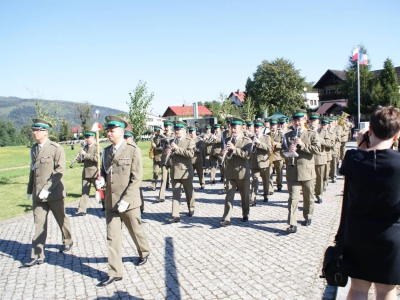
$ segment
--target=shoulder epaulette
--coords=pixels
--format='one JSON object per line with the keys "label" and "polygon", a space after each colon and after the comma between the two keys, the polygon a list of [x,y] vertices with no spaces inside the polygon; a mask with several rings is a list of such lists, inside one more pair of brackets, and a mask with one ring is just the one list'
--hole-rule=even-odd
{"label": "shoulder epaulette", "polygon": [[127,146],[128,145],[132,146],[136,148],[137,146],[137,144],[132,142],[127,142]]}
{"label": "shoulder epaulette", "polygon": [[251,138],[247,136],[243,136],[245,140],[246,139],[251,141]]}
{"label": "shoulder epaulette", "polygon": [[57,149],[60,145],[59,144],[53,141],[52,140],[50,144],[56,147]]}

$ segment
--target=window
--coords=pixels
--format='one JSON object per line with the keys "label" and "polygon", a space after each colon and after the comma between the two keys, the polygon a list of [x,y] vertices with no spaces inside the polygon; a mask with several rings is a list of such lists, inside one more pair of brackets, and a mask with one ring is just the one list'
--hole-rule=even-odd
{"label": "window", "polygon": [[327,89],[326,92],[326,94],[335,94],[336,93],[335,89]]}
{"label": "window", "polygon": [[153,118],[148,118],[148,122],[153,122]]}

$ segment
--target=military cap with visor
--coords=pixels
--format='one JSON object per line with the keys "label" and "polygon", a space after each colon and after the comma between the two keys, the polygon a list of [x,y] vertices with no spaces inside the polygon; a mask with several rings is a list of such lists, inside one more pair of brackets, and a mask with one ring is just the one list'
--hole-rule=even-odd
{"label": "military cap with visor", "polygon": [[269,120],[270,124],[273,125],[278,124],[278,120],[276,118],[272,118],[270,119]]}
{"label": "military cap with visor", "polygon": [[112,128],[120,127],[120,128],[124,129],[128,126],[127,122],[123,119],[117,116],[106,116],[105,119],[106,123],[105,128],[106,130]]}
{"label": "military cap with visor", "polygon": [[230,125],[232,126],[237,125],[241,125],[245,124],[245,121],[240,118],[236,117],[232,117],[231,120]]}
{"label": "military cap with visor", "polygon": [[197,128],[195,127],[190,127],[189,130],[189,132],[192,132],[197,130]]}
{"label": "military cap with visor", "polygon": [[165,121],[164,123],[164,127],[167,126],[171,126],[174,124],[170,121]]}
{"label": "military cap with visor", "polygon": [[292,114],[292,118],[295,119],[301,118],[305,116],[306,115],[306,111],[302,109],[295,109]]}
{"label": "military cap with visor", "polygon": [[174,124],[174,128],[175,130],[180,129],[186,129],[187,125],[185,122],[181,121],[176,121]]}
{"label": "military cap with visor", "polygon": [[206,125],[205,129],[206,128],[207,129],[211,129],[211,126],[210,125]]}
{"label": "military cap with visor", "polygon": [[160,129],[162,128],[158,126],[154,126],[154,131],[162,130]]}
{"label": "military cap with visor", "polygon": [[130,124],[127,124],[127,128],[126,126],[124,133],[124,137],[132,137],[134,136],[133,131],[133,130]]}
{"label": "military cap with visor", "polygon": [[254,127],[263,127],[264,125],[263,121],[261,120],[254,120],[253,123],[254,123]]}
{"label": "military cap with visor", "polygon": [[321,124],[329,124],[330,122],[331,121],[327,118],[321,118],[320,121]]}
{"label": "military cap with visor", "polygon": [[95,132],[89,131],[85,133],[85,139],[86,137],[95,136]]}
{"label": "military cap with visor", "polygon": [[34,130],[50,130],[53,126],[50,122],[46,121],[45,120],[36,118],[37,119],[32,119],[33,123],[32,128]]}
{"label": "military cap with visor", "polygon": [[213,127],[214,129],[219,128],[222,126],[219,124],[214,124]]}
{"label": "military cap with visor", "polygon": [[287,122],[287,118],[280,118],[279,120],[279,124],[285,124]]}
{"label": "military cap with visor", "polygon": [[320,118],[320,114],[315,112],[311,113],[310,112],[309,119],[319,119]]}

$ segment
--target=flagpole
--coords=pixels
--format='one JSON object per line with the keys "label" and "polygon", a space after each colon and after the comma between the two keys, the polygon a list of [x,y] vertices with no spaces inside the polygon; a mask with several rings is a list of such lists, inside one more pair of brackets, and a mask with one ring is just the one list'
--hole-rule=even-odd
{"label": "flagpole", "polygon": [[360,122],[361,124],[360,116],[361,118],[360,109],[360,71],[359,64],[360,54],[360,49],[358,49],[357,62],[357,97],[358,115],[358,128],[360,131]]}

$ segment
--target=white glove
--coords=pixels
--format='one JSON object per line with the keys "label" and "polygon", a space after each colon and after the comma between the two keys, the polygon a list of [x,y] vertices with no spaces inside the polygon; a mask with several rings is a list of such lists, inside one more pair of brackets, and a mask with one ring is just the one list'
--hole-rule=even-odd
{"label": "white glove", "polygon": [[100,177],[100,180],[96,180],[95,183],[96,189],[100,189],[101,188],[105,185],[105,181],[104,177]]}
{"label": "white glove", "polygon": [[120,202],[118,204],[118,211],[121,213],[125,212],[129,205],[129,203],[124,201],[125,200],[120,200]]}
{"label": "white glove", "polygon": [[38,194],[39,199],[45,199],[49,196],[50,192],[44,189],[42,189],[39,194],[39,196]]}
{"label": "white glove", "polygon": [[26,197],[27,195],[27,200],[31,200],[30,199],[32,195],[33,194],[27,194]]}

